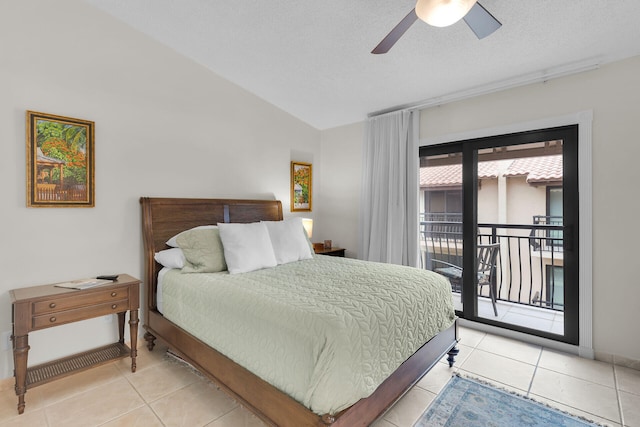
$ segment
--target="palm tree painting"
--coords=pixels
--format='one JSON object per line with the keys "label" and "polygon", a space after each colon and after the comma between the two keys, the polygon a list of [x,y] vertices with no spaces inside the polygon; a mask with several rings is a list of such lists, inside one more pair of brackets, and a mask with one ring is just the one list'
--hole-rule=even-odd
{"label": "palm tree painting", "polygon": [[27,207],[94,207],[94,122],[47,114],[27,111]]}

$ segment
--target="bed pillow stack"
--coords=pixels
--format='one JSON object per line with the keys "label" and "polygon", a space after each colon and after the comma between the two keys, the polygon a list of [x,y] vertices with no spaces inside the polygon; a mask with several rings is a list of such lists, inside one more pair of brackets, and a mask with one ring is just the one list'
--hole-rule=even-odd
{"label": "bed pillow stack", "polygon": [[219,223],[218,225],[200,226],[182,232],[166,241],[172,248],[155,253],[155,259],[165,267],[174,268],[181,268],[183,272],[194,273],[208,273],[228,270],[230,274],[235,274],[273,267],[277,265],[312,258],[313,255],[310,244],[303,227],[301,218],[292,218],[282,221],[265,221],[245,224],[239,223]]}

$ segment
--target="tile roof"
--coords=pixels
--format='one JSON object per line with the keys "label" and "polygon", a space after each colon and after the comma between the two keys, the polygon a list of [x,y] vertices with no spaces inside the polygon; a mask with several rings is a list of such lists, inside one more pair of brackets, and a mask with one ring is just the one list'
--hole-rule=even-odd
{"label": "tile roof", "polygon": [[[462,181],[462,164],[427,167],[420,168],[420,187],[447,187],[457,185],[461,185]],[[483,179],[490,178],[497,178],[499,171],[499,161],[479,162],[478,169],[479,178]]]}
{"label": "tile roof", "polygon": [[[478,165],[478,172],[479,178],[484,179],[497,178],[502,170],[505,177],[527,176],[527,183],[554,181],[562,181],[562,155],[551,156],[522,158],[509,161],[492,161],[480,162]],[[443,187],[460,186],[462,183],[462,166],[459,164],[442,166],[424,167],[420,168],[420,187],[436,188]]]}
{"label": "tile roof", "polygon": [[509,177],[514,176],[527,176],[527,183],[554,181],[562,181],[563,175],[563,161],[561,155],[551,155],[553,156],[533,157],[516,159],[506,171],[505,176]]}
{"label": "tile roof", "polygon": [[420,169],[420,187],[443,187],[455,185],[461,185],[462,180],[461,177],[461,165],[448,165],[444,166],[422,167]]}

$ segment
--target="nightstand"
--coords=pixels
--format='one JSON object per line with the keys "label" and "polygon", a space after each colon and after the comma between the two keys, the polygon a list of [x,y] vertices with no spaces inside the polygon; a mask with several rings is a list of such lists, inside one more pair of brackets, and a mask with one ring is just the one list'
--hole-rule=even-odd
{"label": "nightstand", "polygon": [[329,249],[314,249],[315,254],[327,255],[332,256],[341,257],[345,257],[345,250],[346,249],[342,248],[333,247]]}
{"label": "nightstand", "polygon": [[[139,300],[139,288],[140,280],[125,274],[120,274],[114,282],[82,290],[57,287],[53,284],[16,289],[9,292],[12,301],[13,333],[12,337],[16,384],[15,389],[18,400],[18,413],[23,414],[25,405],[24,396],[27,390],[61,377],[120,358],[131,356],[131,371],[135,373],[136,367]],[[49,362],[44,364],[27,368],[27,361],[29,348],[28,339],[29,332],[35,331],[114,313],[118,315],[119,341],[106,346]],[[130,348],[124,344],[125,315],[128,310],[130,314]]]}

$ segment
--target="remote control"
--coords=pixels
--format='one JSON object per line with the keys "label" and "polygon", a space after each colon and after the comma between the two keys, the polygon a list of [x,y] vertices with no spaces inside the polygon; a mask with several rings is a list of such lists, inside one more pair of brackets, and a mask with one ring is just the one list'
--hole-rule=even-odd
{"label": "remote control", "polygon": [[103,279],[107,280],[116,281],[118,277],[118,275],[100,275],[102,276],[97,276],[96,279]]}

